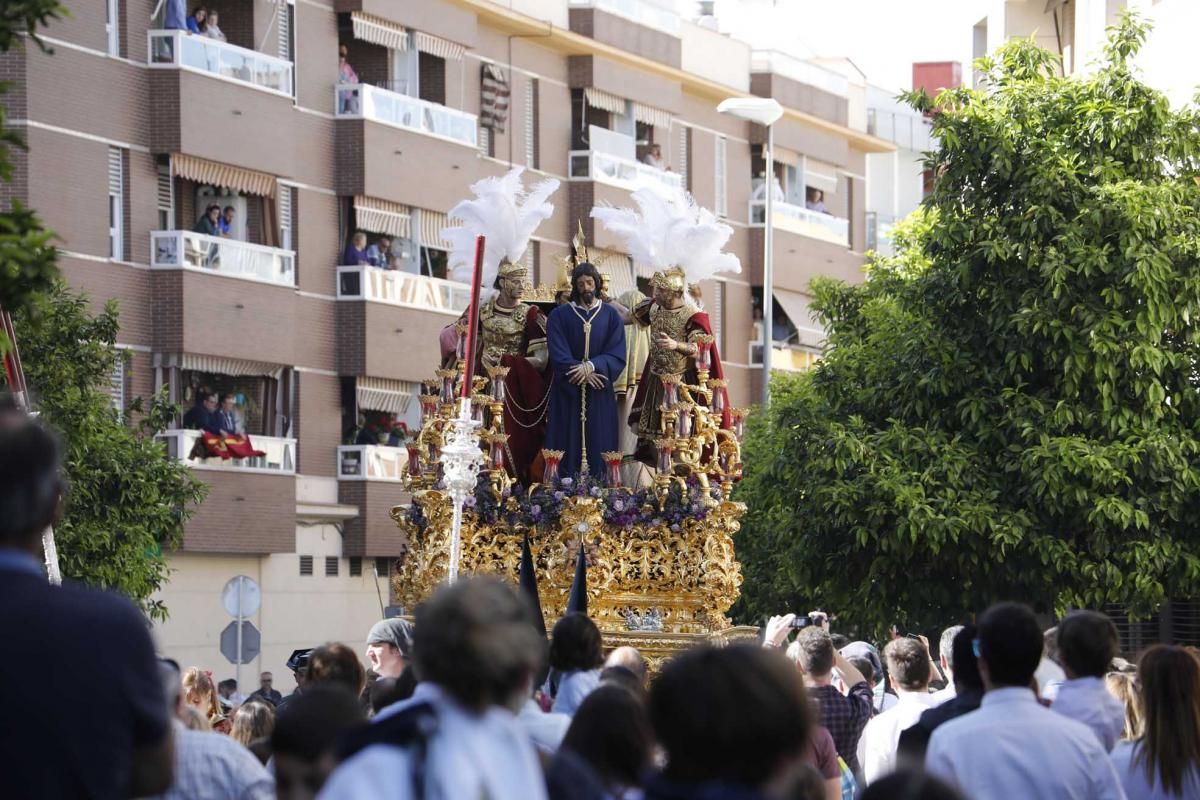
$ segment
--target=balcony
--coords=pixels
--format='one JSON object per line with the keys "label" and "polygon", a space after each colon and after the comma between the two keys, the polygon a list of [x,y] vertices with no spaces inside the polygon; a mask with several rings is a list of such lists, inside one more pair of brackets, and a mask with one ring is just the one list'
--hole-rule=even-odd
{"label": "balcony", "polygon": [[682,178],[679,174],[659,169],[640,162],[597,150],[573,151],[569,154],[569,178],[575,180],[593,180],[613,186],[632,191],[649,184],[655,184],[675,189],[682,187]]}
{"label": "balcony", "polygon": [[681,36],[681,21],[679,15],[671,10],[644,0],[569,0],[568,9],[586,9],[603,11],[626,19],[637,24],[677,37]]}
{"label": "balcony", "polygon": [[339,300],[358,299],[385,303],[396,306],[414,308],[458,317],[470,302],[470,285],[394,270],[388,270],[367,266],[338,266],[338,283],[337,296]]}
{"label": "balcony", "polygon": [[473,148],[477,147],[478,123],[475,115],[368,84],[338,84],[335,88],[335,113],[338,118],[364,119],[440,138]]}
{"label": "balcony", "polygon": [[156,269],[181,269],[218,274],[222,276],[288,287],[296,287],[295,252],[187,231],[153,231],[151,235],[151,268]]}
{"label": "balcony", "polygon": [[866,231],[867,249],[876,251],[880,255],[887,257],[893,256],[895,252],[892,240],[892,230],[896,221],[893,217],[869,211],[866,215]]}
{"label": "balcony", "polygon": [[180,30],[152,30],[147,33],[149,66],[153,68],[176,68],[209,75],[220,79],[251,86],[261,90],[290,97],[293,90],[293,63],[255,51],[202,36],[196,36]]}
{"label": "balcony", "polygon": [[751,61],[751,71],[757,73],[770,73],[820,90],[829,94],[844,98],[848,97],[850,88],[848,79],[839,73],[779,51],[769,50],[761,50],[752,52]]}
{"label": "balcony", "polygon": [[[794,233],[849,248],[849,220],[824,213],[810,210],[802,206],[776,200],[773,204],[773,223],[775,230]],[[750,213],[751,224],[763,225],[765,218],[765,202],[751,202]]]}
{"label": "balcony", "polygon": [[407,449],[403,447],[394,447],[378,445],[338,446],[337,454],[338,480],[401,482],[407,457]]}
{"label": "balcony", "polygon": [[169,456],[186,464],[194,469],[209,470],[218,470],[286,475],[294,475],[296,470],[296,439],[254,435],[249,436],[255,449],[265,452],[264,456],[243,459],[191,458],[193,451],[200,439],[200,430],[172,429],[160,434],[156,437],[165,442]]}
{"label": "balcony", "polygon": [[337,447],[337,465],[339,485],[339,502],[359,508],[358,517],[346,521],[343,532],[344,554],[352,556],[397,556],[403,546],[403,537],[398,528],[386,514],[377,513],[379,509],[389,509],[409,502],[410,496],[401,483],[403,468],[407,458],[407,448],[363,445]]}

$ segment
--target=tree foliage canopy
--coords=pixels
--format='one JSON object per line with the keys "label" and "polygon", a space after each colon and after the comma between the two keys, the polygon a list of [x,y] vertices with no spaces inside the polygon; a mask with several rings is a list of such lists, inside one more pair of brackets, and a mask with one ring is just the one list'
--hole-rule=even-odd
{"label": "tree foliage canopy", "polygon": [[115,302],[110,302],[99,316],[90,314],[86,298],[56,283],[45,303],[42,323],[33,328],[24,309],[13,314],[28,382],[43,420],[63,435],[68,488],[64,519],[54,528],[63,577],[120,591],[136,601],[154,618],[166,618],[166,608],[151,597],[168,576],[163,551],[179,544],[184,521],[206,493],[207,486],[193,478],[188,467],[170,458],[153,434],[171,425],[176,409],[159,394],[147,404],[136,398],[125,412],[139,420],[136,429],[125,424],[103,388],[126,353],[114,346],[119,328]]}
{"label": "tree foliage canopy", "polygon": [[775,379],[771,409],[750,425],[740,497],[750,508],[737,544],[746,579],[737,613],[744,618],[821,605],[864,633],[878,633],[891,624],[928,628],[960,618],[1001,598],[1022,599],[1050,610],[1115,603],[1143,613],[1170,598],[1192,597],[1200,580],[1200,376],[1200,113],[1171,110],[1164,96],[1138,81],[1130,62],[1146,35],[1146,26],[1128,16],[1111,33],[1103,63],[1087,78],[1059,78],[1055,57],[1028,41],[1011,42],[980,63],[986,87],[909,97],[918,108],[932,111],[938,147],[927,159],[939,178],[924,206],[902,227],[896,258],[874,260],[862,286],[814,281],[817,308],[828,330],[828,349],[815,371]]}

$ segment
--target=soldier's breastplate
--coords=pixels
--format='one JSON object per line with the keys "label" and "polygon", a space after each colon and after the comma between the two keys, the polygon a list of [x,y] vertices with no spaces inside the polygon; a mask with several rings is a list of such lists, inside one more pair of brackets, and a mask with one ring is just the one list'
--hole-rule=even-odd
{"label": "soldier's breastplate", "polygon": [[688,358],[685,354],[659,347],[653,344],[659,335],[664,334],[678,342],[687,341],[686,328],[690,315],[685,307],[674,310],[666,310],[656,306],[651,308],[650,315],[651,348],[650,359],[652,373],[659,375],[668,375],[681,374],[686,370]]}
{"label": "soldier's breastplate", "polygon": [[481,331],[482,351],[485,356],[490,355],[492,360],[498,362],[500,356],[507,354],[524,355],[524,335],[525,321],[529,306],[521,303],[509,314],[497,313],[492,305],[481,311]]}

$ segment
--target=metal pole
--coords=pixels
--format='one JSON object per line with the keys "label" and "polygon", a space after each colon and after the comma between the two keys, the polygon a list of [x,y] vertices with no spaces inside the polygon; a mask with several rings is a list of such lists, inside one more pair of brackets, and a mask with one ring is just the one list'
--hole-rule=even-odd
{"label": "metal pole", "polygon": [[773,334],[773,207],[774,179],[773,156],[773,125],[767,125],[767,142],[764,157],[766,165],[766,186],[763,279],[763,344],[762,365],[763,369],[762,402],[764,409],[769,405]]}
{"label": "metal pole", "polygon": [[237,576],[237,613],[236,617],[237,633],[237,656],[235,668],[235,680],[238,686],[237,692],[240,692],[241,682],[241,668],[243,661],[243,610],[244,606],[243,593],[245,582],[244,576]]}

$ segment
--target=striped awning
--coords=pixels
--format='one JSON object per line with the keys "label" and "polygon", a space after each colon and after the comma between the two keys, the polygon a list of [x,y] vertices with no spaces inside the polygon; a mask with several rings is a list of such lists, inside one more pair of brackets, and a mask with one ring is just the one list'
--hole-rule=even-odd
{"label": "striped awning", "polygon": [[422,246],[434,249],[447,250],[451,249],[450,243],[442,238],[441,233],[443,228],[451,227],[449,218],[447,214],[440,212],[423,209],[415,209],[419,222],[419,229]]}
{"label": "striped awning", "polygon": [[414,397],[420,390],[419,384],[405,381],[370,377],[357,377],[355,387],[357,404],[360,410],[369,410],[403,415],[411,407]]}
{"label": "striped awning", "polygon": [[587,104],[594,108],[616,114],[623,115],[626,111],[626,102],[624,98],[601,90],[589,87],[584,89],[584,94]]}
{"label": "striped awning", "polygon": [[170,156],[171,167],[173,175],[199,183],[222,187],[233,191],[268,197],[275,197],[277,178],[268,174],[218,163],[182,154],[175,153]]}
{"label": "striped awning", "polygon": [[351,13],[351,19],[354,38],[396,50],[407,50],[409,45],[408,31],[403,27],[366,13],[356,11]]}
{"label": "striped awning", "polygon": [[418,50],[444,59],[457,61],[462,59],[466,48],[462,45],[440,38],[424,32],[417,31],[414,37],[414,42]]}
{"label": "striped awning", "polygon": [[481,126],[492,129],[499,133],[504,133],[509,112],[510,90],[504,71],[499,65],[492,63],[483,63],[481,70],[481,107],[479,121]]}
{"label": "striped awning", "polygon": [[630,257],[623,253],[595,248],[589,248],[588,257],[602,275],[608,275],[610,279],[610,296],[617,297],[637,288]]}
{"label": "striped awning", "polygon": [[215,356],[186,353],[154,353],[153,366],[165,368],[176,367],[181,369],[230,376],[263,376],[277,379],[282,375],[283,367],[275,364]]}
{"label": "striped awning", "polygon": [[356,227],[375,233],[410,239],[411,233],[411,217],[409,207],[404,205],[384,200],[359,195],[354,197],[354,204]]}
{"label": "striped awning", "polygon": [[836,193],[839,184],[838,175],[838,168],[834,165],[808,157],[805,161],[805,181],[808,186],[819,189],[828,193]]}
{"label": "striped awning", "polygon": [[668,111],[634,102],[632,105],[633,115],[636,121],[662,128],[667,129],[671,127],[673,120],[673,115]]}
{"label": "striped awning", "polygon": [[826,334],[819,320],[810,308],[811,299],[807,294],[774,288],[772,293],[774,299],[782,308],[797,330],[797,344],[813,347],[819,347],[823,344]]}

